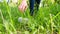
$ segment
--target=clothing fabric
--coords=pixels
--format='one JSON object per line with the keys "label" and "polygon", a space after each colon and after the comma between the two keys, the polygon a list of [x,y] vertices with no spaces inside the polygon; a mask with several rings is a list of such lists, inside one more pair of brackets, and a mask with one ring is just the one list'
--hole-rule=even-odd
{"label": "clothing fabric", "polygon": [[38,4],[36,5],[37,9],[37,11],[41,0],[29,0],[30,4],[30,14],[33,15],[34,13],[34,4]]}

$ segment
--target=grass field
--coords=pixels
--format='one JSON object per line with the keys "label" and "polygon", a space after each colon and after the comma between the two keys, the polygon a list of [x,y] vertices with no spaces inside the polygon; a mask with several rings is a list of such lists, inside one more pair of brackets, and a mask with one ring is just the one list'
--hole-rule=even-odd
{"label": "grass field", "polygon": [[[14,7],[15,6],[13,5],[10,6],[14,6],[12,7],[11,8],[8,4],[7,6],[7,3],[3,2],[5,3],[0,3],[0,34],[60,34],[60,4],[54,3],[56,4],[49,4],[49,6],[47,7],[43,7],[39,8],[39,12],[38,10],[37,12],[34,16],[30,16],[29,11],[29,7],[23,15],[20,11],[19,11],[17,6]],[[22,22],[18,22],[18,18],[20,17],[24,18],[28,18],[28,21],[24,21],[24,19]],[[35,11],[36,11],[36,10],[35,9]]]}

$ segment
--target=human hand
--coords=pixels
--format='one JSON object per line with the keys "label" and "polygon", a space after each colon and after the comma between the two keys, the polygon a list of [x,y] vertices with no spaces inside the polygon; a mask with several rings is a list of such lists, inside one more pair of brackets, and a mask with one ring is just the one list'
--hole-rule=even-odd
{"label": "human hand", "polygon": [[22,2],[18,7],[20,11],[24,12],[27,8],[28,5],[27,4],[26,0],[23,0]]}

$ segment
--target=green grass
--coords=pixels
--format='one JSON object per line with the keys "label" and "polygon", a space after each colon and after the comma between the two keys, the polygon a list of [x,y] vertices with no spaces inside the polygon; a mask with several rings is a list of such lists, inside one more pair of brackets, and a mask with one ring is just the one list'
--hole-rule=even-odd
{"label": "green grass", "polygon": [[[19,11],[17,6],[13,7],[9,7],[6,3],[0,3],[0,34],[57,34],[55,33],[60,34],[60,5],[58,4],[51,4],[47,7],[43,7],[39,8],[39,11],[33,16],[34,17],[30,16],[29,11],[29,7],[24,14],[23,14]],[[24,22],[18,22],[18,18],[20,17],[27,18],[29,19],[28,22],[22,21]],[[36,10],[35,9],[35,11],[36,11]]]}

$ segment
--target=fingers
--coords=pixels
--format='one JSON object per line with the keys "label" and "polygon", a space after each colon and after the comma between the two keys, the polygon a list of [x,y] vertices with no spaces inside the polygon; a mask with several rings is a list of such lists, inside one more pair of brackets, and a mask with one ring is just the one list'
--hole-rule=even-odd
{"label": "fingers", "polygon": [[25,11],[27,7],[27,3],[23,1],[18,8],[19,8],[20,11],[23,12]]}
{"label": "fingers", "polygon": [[24,10],[27,9],[27,4],[24,8]]}
{"label": "fingers", "polygon": [[23,4],[22,4],[18,7],[19,9],[19,10],[23,12]]}
{"label": "fingers", "polygon": [[26,4],[21,7],[23,7],[23,11],[25,11],[27,7],[27,4]]}

